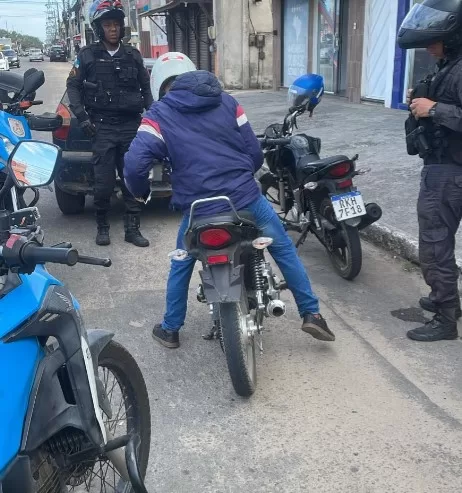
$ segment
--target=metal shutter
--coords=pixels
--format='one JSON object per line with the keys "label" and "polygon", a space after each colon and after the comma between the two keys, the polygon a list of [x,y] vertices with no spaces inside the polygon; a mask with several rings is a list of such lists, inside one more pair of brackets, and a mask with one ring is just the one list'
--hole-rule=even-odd
{"label": "metal shutter", "polygon": [[204,70],[212,71],[211,57],[210,48],[209,50],[208,28],[209,24],[208,23],[207,15],[200,9],[198,17],[198,23],[199,47],[199,69]]}
{"label": "metal shutter", "polygon": [[188,55],[195,65],[198,66],[199,61],[198,58],[198,42],[196,34],[197,30],[196,20],[197,18],[197,5],[189,5],[186,12],[187,16],[188,48]]}
{"label": "metal shutter", "polygon": [[174,41],[174,51],[181,52],[185,51],[184,35],[183,31],[184,29],[184,25],[182,13],[179,11],[175,11],[173,14],[174,21],[173,19]]}

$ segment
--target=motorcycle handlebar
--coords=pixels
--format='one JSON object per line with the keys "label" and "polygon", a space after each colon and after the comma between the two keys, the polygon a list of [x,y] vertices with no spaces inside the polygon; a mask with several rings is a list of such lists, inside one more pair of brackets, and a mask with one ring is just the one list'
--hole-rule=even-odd
{"label": "motorcycle handlebar", "polygon": [[290,144],[291,140],[290,138],[266,138],[265,140],[261,142],[262,146],[262,147],[275,146],[284,146]]}
{"label": "motorcycle handlebar", "polygon": [[62,264],[70,266],[73,266],[77,264],[79,260],[79,255],[76,249],[72,248],[61,248],[45,247],[32,243],[26,243],[21,250],[20,255],[23,262],[30,265],[41,264],[48,262]]}
{"label": "motorcycle handlebar", "polygon": [[[47,262],[73,266],[79,263],[107,267],[112,266],[112,261],[108,258],[98,258],[86,256],[80,256],[77,250],[65,243],[61,244],[66,247],[45,247],[33,242],[28,242],[23,244],[17,253],[12,255],[15,257],[14,263],[18,262],[26,266],[33,266],[39,264],[43,264]],[[4,248],[0,246],[0,257],[4,252]]]}

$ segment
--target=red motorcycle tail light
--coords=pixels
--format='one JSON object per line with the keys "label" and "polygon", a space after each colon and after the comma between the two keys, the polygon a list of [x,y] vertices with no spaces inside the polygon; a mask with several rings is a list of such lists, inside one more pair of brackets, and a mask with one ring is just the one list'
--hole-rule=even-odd
{"label": "red motorcycle tail light", "polygon": [[199,240],[202,245],[209,247],[220,247],[226,245],[231,240],[232,236],[227,230],[223,229],[213,228],[215,229],[209,229],[201,232],[199,236]]}
{"label": "red motorcycle tail light", "polygon": [[214,256],[208,256],[207,258],[207,262],[209,265],[213,265],[229,263],[229,259],[228,255],[216,255]]}
{"label": "red motorcycle tail light", "polygon": [[351,168],[351,166],[350,162],[342,162],[331,168],[328,172],[331,176],[338,177],[342,177],[346,175],[350,172]]}
{"label": "red motorcycle tail light", "polygon": [[337,188],[339,189],[348,188],[352,186],[353,185],[353,181],[350,179],[348,179],[341,182],[337,183]]}

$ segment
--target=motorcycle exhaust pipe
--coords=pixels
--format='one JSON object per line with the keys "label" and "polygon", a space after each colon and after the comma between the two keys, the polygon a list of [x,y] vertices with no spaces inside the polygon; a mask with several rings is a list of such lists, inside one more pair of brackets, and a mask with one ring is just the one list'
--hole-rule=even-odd
{"label": "motorcycle exhaust pipe", "polygon": [[286,308],[285,303],[280,300],[272,300],[268,303],[267,308],[267,314],[269,317],[278,318],[284,315],[286,311]]}
{"label": "motorcycle exhaust pipe", "polygon": [[361,217],[361,221],[357,227],[359,231],[372,224],[377,221],[382,217],[382,209],[378,204],[374,203],[366,204],[366,215]]}

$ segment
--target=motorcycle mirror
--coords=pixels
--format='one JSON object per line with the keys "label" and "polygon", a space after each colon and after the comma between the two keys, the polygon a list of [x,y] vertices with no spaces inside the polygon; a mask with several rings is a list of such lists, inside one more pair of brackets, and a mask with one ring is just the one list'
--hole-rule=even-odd
{"label": "motorcycle mirror", "polygon": [[31,73],[24,79],[24,83],[23,90],[24,95],[28,95],[34,92],[45,83],[45,77],[43,71],[37,71]]}
{"label": "motorcycle mirror", "polygon": [[9,174],[12,178],[16,187],[22,189],[47,185],[52,181],[57,161],[60,154],[60,148],[50,143],[30,140],[32,141],[22,141],[18,143],[8,159],[8,166]]}

